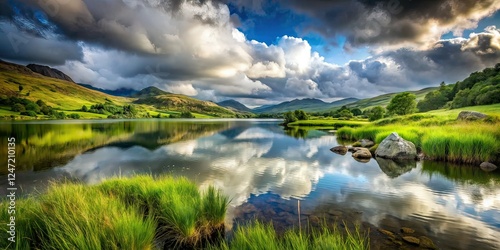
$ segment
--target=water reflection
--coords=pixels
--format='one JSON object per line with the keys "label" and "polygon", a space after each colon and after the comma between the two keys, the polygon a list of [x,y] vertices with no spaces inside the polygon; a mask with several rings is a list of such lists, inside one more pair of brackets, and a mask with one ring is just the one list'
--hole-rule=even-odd
{"label": "water reflection", "polygon": [[[245,221],[249,215],[258,215],[284,223],[289,226],[296,222],[297,199],[301,200],[302,209],[308,220],[328,213],[334,217],[361,221],[397,232],[401,226],[410,226],[423,235],[431,237],[439,247],[450,249],[467,249],[473,247],[481,249],[494,249],[500,245],[500,181],[499,172],[485,173],[478,169],[431,162],[410,162],[400,163],[382,159],[373,159],[366,163],[358,162],[348,154],[343,156],[332,153],[329,149],[338,144],[336,137],[325,132],[311,130],[306,135],[292,136],[273,122],[229,121],[201,124],[196,122],[160,124],[126,124],[117,125],[122,132],[106,135],[106,125],[79,124],[82,136],[91,131],[91,138],[103,137],[102,142],[87,146],[87,139],[83,139],[81,150],[60,167],[44,171],[22,173],[19,179],[27,189],[34,182],[42,184],[49,178],[67,176],[80,179],[92,184],[114,175],[128,176],[138,173],[169,174],[186,176],[195,181],[203,188],[214,184],[233,199],[228,217],[229,226],[233,221]],[[30,141],[46,137],[51,131],[40,128],[42,132],[23,137],[25,145],[44,145]],[[59,145],[75,139],[68,139],[55,144]],[[54,147],[48,142],[44,151]]]}

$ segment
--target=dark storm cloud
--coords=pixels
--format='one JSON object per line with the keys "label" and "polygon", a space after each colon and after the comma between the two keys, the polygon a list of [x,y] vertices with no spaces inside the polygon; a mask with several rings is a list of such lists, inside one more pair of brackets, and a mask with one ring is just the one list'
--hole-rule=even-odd
{"label": "dark storm cloud", "polygon": [[281,0],[282,5],[291,7],[298,12],[308,15],[311,19],[307,29],[318,32],[327,38],[333,38],[340,35],[347,36],[347,47],[368,44],[391,45],[414,43],[418,45],[426,43],[432,38],[431,42],[437,41],[441,34],[451,31],[459,31],[469,28],[474,28],[477,21],[491,14],[500,8],[500,2],[496,0],[441,0],[427,1],[405,0],[359,0],[355,1],[339,0],[326,1],[320,0],[303,1],[299,0]]}
{"label": "dark storm cloud", "polygon": [[21,33],[17,28],[10,23],[4,23],[0,22],[0,58],[26,63],[34,63],[47,64],[52,66],[61,65],[70,60],[80,60],[83,56],[82,48],[76,43],[64,40],[48,39],[29,33]]}

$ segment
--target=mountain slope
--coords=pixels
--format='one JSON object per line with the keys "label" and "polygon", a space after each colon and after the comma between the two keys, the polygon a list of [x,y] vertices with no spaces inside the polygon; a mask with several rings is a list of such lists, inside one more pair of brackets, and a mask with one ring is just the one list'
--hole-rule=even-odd
{"label": "mountain slope", "polygon": [[[13,96],[21,98],[25,98],[34,101],[41,99],[51,106],[63,110],[75,110],[79,109],[84,105],[90,105],[98,103],[103,103],[108,100],[120,105],[133,101],[127,98],[111,96],[100,92],[88,89],[72,82],[67,81],[44,76],[40,74],[32,72],[28,67],[2,61],[0,64],[0,82],[2,86],[0,89],[0,96],[8,97]],[[23,91],[19,91],[21,85]]]}
{"label": "mountain slope", "polygon": [[217,103],[219,106],[244,112],[252,112],[252,110],[243,104],[237,101],[233,100],[228,100],[224,101]]}
{"label": "mountain slope", "polygon": [[264,106],[253,109],[253,112],[258,113],[283,113],[289,111],[297,110],[299,109],[303,110],[307,112],[317,112],[328,111],[334,108],[342,106],[359,100],[355,98],[348,98],[332,102],[333,103],[328,103],[318,99],[310,98],[304,99],[296,99],[291,101],[283,102],[279,104],[270,106]]}
{"label": "mountain slope", "polygon": [[[385,94],[371,98],[363,99],[348,105],[350,107],[356,107],[362,109],[369,108],[377,106],[381,106],[385,107],[389,104],[391,99],[396,95],[400,93],[401,92],[397,93],[391,93]],[[417,97],[417,101],[418,101],[424,98],[426,94],[430,92],[438,89],[438,87],[428,87],[430,88],[425,88],[420,90],[414,91],[405,91],[407,92],[415,94]]]}
{"label": "mountain slope", "polygon": [[114,90],[110,90],[98,88],[88,84],[78,83],[78,85],[82,86],[89,89],[94,90],[105,93],[111,95],[116,96],[129,97],[135,94],[140,91],[138,91],[130,88],[121,88]]}
{"label": "mountain slope", "polygon": [[56,69],[41,65],[33,64],[28,64],[26,67],[35,72],[48,77],[54,78],[71,82],[75,83],[74,82],[69,76],[62,72]]}

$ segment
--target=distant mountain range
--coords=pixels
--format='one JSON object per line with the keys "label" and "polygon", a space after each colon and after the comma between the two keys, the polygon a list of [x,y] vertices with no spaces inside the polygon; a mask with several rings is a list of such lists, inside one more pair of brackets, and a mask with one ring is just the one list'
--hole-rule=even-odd
{"label": "distant mountain range", "polygon": [[282,113],[299,109],[303,110],[307,112],[319,112],[328,111],[332,109],[358,101],[360,99],[352,98],[348,98],[336,101],[329,103],[318,99],[310,98],[304,99],[297,99],[290,101],[283,102],[276,105],[267,105],[259,107],[253,109],[253,112],[258,114],[265,113]]}
{"label": "distant mountain range", "polygon": [[235,100],[227,100],[225,101],[219,102],[217,103],[218,105],[223,107],[240,111],[244,112],[248,112],[253,113],[252,109],[249,108],[243,104]]}
{"label": "distant mountain range", "polygon": [[121,88],[114,90],[110,90],[98,88],[93,86],[89,84],[77,83],[77,84],[86,88],[94,90],[105,93],[110,95],[117,96],[127,97],[132,96],[137,93],[140,91],[129,88]]}

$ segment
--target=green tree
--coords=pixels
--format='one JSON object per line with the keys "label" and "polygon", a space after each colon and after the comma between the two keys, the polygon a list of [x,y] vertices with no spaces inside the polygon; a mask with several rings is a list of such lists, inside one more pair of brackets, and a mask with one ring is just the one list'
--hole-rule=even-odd
{"label": "green tree", "polygon": [[19,85],[18,90],[19,88],[19,92],[22,92],[23,88],[24,89],[22,85]]}
{"label": "green tree", "polygon": [[298,120],[294,113],[294,112],[289,111],[284,114],[284,123],[285,125],[289,123],[294,122]]}
{"label": "green tree", "polygon": [[362,114],[362,113],[361,109],[357,108],[353,108],[351,111],[354,116],[358,116]]}
{"label": "green tree", "polygon": [[185,111],[181,113],[180,117],[183,118],[195,118],[195,117],[192,113],[188,111]]}
{"label": "green tree", "polygon": [[85,105],[83,105],[81,109],[83,112],[87,112],[88,110],[87,106]]}
{"label": "green tree", "polygon": [[387,107],[388,112],[391,114],[404,115],[414,113],[416,109],[416,97],[415,95],[408,92],[404,92],[399,94],[398,94],[392,98],[388,106]]}
{"label": "green tree", "polygon": [[308,120],[309,118],[308,114],[305,111],[301,110],[295,110],[294,113],[295,117],[299,120]]}
{"label": "green tree", "polygon": [[385,108],[384,108],[380,106],[376,106],[367,112],[369,119],[369,121],[374,121],[383,118],[386,112]]}
{"label": "green tree", "polygon": [[14,106],[13,104],[11,110],[15,112],[24,112],[26,110],[25,106],[19,103],[15,103]]}
{"label": "green tree", "polygon": [[30,110],[35,112],[36,113],[40,113],[40,108],[36,103],[30,102],[32,103],[28,103],[25,107],[26,107],[26,110]]}
{"label": "green tree", "polygon": [[347,109],[344,109],[339,112],[339,117],[345,118],[349,119],[353,117],[353,113]]}
{"label": "green tree", "polygon": [[438,91],[433,91],[428,93],[424,98],[424,99],[418,102],[417,107],[421,112],[425,112],[431,110],[435,110],[441,108],[445,105],[448,100],[448,99],[444,93],[440,90]]}

